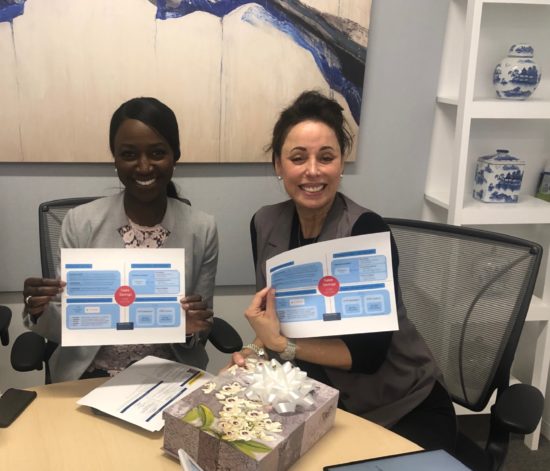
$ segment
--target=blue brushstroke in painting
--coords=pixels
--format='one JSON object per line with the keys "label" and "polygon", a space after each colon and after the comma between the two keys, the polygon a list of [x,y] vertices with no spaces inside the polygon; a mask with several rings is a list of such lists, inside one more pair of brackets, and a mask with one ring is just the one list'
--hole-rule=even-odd
{"label": "blue brushstroke in painting", "polygon": [[[322,74],[332,89],[337,91],[344,96],[355,121],[359,123],[362,93],[362,88],[358,87],[343,76],[339,60],[331,50],[330,45],[308,33],[290,21],[286,14],[277,9],[268,1],[234,0],[184,0],[177,6],[171,6],[167,0],[157,0],[157,9],[156,18],[161,20],[177,18],[199,11],[215,15],[221,18],[239,7],[249,4],[255,4],[255,7],[241,18],[251,24],[255,24],[255,21],[264,21],[288,35],[299,45],[311,53]],[[254,20],[251,15],[257,16]]]}
{"label": "blue brushstroke in painting", "polygon": [[26,0],[0,0],[0,22],[12,22],[14,18],[15,18],[23,14],[24,10],[24,4]]}

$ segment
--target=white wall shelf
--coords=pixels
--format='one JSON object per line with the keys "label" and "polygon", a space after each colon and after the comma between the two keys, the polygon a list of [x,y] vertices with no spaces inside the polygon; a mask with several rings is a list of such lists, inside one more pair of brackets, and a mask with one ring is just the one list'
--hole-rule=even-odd
{"label": "white wall shelf", "polygon": [[540,298],[536,296],[533,296],[531,302],[529,310],[526,321],[548,321],[548,313],[550,310],[550,304],[545,302]]}
{"label": "white wall shelf", "polygon": [[477,99],[472,103],[471,114],[472,118],[497,119],[550,119],[550,101],[546,100],[539,100],[533,99],[529,101],[519,102],[505,102],[495,99]]}
{"label": "white wall shelf", "polygon": [[[546,224],[550,223],[550,203],[541,200],[527,195],[523,195],[518,203],[511,205],[496,203],[485,203],[472,199],[465,203],[462,209],[461,222],[462,225],[491,225],[510,224],[512,220],[514,224]],[[449,195],[443,192],[425,193],[426,200],[446,210],[449,208]]]}
{"label": "white wall shelf", "polygon": [[[544,75],[544,71],[550,71],[550,0],[450,0],[437,97],[429,163],[425,187],[424,219],[459,225],[480,226],[537,241],[544,247],[545,258],[527,318],[528,322],[535,321],[540,323],[540,332],[536,342],[531,383],[545,393],[550,359],[550,265],[548,258],[550,251],[550,203],[534,198],[539,175],[550,155],[550,74]],[[496,150],[503,148],[526,162],[519,203],[482,203],[472,197],[476,163],[479,156],[494,154]],[[492,76],[495,65],[505,56],[513,42],[525,42],[534,46],[534,59],[543,71],[543,79],[530,99],[523,101],[499,100],[493,88]],[[541,426],[525,440],[530,449],[537,449]]]}
{"label": "white wall shelf", "polygon": [[[477,98],[471,104],[469,112],[471,119],[550,119],[550,100],[545,100],[532,98],[528,101],[516,102],[508,102],[492,98],[483,99]],[[458,98],[447,96],[438,96],[436,99],[437,103],[452,106],[458,106]]]}

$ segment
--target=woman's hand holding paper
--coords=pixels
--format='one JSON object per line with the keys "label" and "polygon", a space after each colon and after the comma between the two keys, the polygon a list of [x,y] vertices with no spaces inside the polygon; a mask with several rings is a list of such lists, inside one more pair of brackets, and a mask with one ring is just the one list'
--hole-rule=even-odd
{"label": "woman's hand holding paper", "polygon": [[26,312],[35,318],[40,317],[52,299],[61,293],[66,285],[66,282],[59,279],[39,278],[35,278],[31,277],[26,279],[24,283],[23,293]]}
{"label": "woman's hand holding paper", "polygon": [[203,331],[209,330],[211,327],[213,311],[209,309],[206,303],[200,295],[193,294],[181,299],[181,304],[182,308],[185,312],[186,318],[186,330],[187,334],[194,334]]}
{"label": "woman's hand holding paper", "polygon": [[277,352],[281,352],[286,348],[287,338],[280,333],[280,322],[276,313],[275,306],[275,290],[271,288],[267,287],[257,292],[245,313],[247,319],[264,346],[273,351]]}

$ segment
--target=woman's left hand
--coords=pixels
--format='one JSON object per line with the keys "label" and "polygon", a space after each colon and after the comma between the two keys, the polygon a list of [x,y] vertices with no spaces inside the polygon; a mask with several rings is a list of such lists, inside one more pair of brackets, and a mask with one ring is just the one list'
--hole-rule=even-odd
{"label": "woman's left hand", "polygon": [[181,299],[180,303],[186,315],[186,334],[192,334],[197,333],[211,328],[212,319],[213,315],[213,311],[209,309],[205,301],[203,300],[201,295],[190,295]]}
{"label": "woman's left hand", "polygon": [[267,287],[257,293],[245,313],[246,317],[257,336],[266,347],[271,350],[277,352],[282,352],[286,346],[287,340],[280,332],[280,323],[275,308],[275,290]]}

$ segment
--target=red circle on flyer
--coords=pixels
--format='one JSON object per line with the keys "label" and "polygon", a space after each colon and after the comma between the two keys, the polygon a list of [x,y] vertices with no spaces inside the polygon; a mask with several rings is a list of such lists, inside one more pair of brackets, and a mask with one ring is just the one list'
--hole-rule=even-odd
{"label": "red circle on flyer", "polygon": [[120,286],[116,291],[114,295],[116,303],[124,307],[131,305],[134,301],[136,297],[135,291],[129,286]]}
{"label": "red circle on flyer", "polygon": [[326,297],[331,297],[337,294],[339,290],[340,285],[338,279],[332,276],[325,276],[320,279],[318,285],[318,289],[321,294]]}

